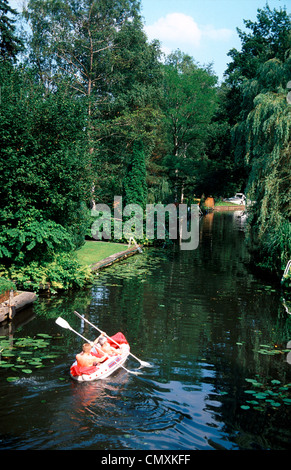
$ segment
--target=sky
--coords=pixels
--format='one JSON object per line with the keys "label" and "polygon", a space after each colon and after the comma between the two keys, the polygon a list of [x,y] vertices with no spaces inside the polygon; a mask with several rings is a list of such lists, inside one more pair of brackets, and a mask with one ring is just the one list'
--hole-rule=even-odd
{"label": "sky", "polygon": [[[267,2],[271,10],[286,7],[288,13],[291,13],[291,0],[141,0],[141,12],[144,22],[144,28],[149,40],[158,39],[161,44],[161,48],[164,53],[168,54],[178,49],[194,58],[195,62],[203,66],[212,63],[213,70],[221,82],[228,63],[232,60],[226,54],[233,48],[240,50],[241,44],[236,28],[245,29],[244,20],[256,21],[257,9],[263,9]],[[21,10],[22,0],[10,0],[9,4],[14,8]]]}
{"label": "sky", "polygon": [[163,52],[167,54],[178,49],[192,56],[201,66],[213,63],[213,70],[221,82],[228,63],[232,60],[227,54],[233,48],[240,50],[241,44],[236,28],[246,30],[243,20],[249,20],[256,21],[258,9],[263,9],[268,4],[271,10],[286,7],[288,14],[291,10],[291,0],[170,0],[141,0],[142,8],[142,14],[145,24],[145,30],[149,39],[159,39],[161,43]]}

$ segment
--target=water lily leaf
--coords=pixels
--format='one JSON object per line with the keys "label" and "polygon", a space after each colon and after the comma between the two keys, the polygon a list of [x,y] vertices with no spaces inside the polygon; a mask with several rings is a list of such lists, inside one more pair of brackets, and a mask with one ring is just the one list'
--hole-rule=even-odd
{"label": "water lily leaf", "polygon": [[246,409],[250,409],[250,406],[246,405],[241,405],[241,409],[248,410]]}
{"label": "water lily leaf", "polygon": [[30,361],[27,363],[31,366],[35,366],[36,367],[42,365],[42,362],[36,361]]}
{"label": "water lily leaf", "polygon": [[28,374],[32,373],[32,370],[30,369],[23,369],[23,372]]}
{"label": "water lily leaf", "polygon": [[20,377],[8,377],[7,380],[8,382],[12,382],[20,379],[18,378]]}
{"label": "water lily leaf", "polygon": [[287,398],[283,398],[283,402],[287,404],[291,405],[291,399]]}
{"label": "water lily leaf", "polygon": [[246,378],[245,380],[248,382],[252,383],[254,386],[262,386],[263,384],[259,382],[255,379],[250,379]]}
{"label": "water lily leaf", "polygon": [[255,396],[255,398],[260,399],[264,399],[268,396],[266,394],[260,393],[256,393]]}
{"label": "water lily leaf", "polygon": [[42,359],[51,359],[56,358],[59,356],[55,354],[50,354],[48,355],[42,356]]}

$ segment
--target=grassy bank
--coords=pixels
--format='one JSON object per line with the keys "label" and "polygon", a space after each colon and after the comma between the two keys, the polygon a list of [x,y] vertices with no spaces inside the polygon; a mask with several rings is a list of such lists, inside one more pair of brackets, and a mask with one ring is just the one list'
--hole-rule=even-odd
{"label": "grassy bank", "polygon": [[226,201],[222,201],[218,200],[219,201],[215,201],[215,206],[236,206],[236,204]]}
{"label": "grassy bank", "polygon": [[76,252],[77,258],[80,264],[87,266],[100,261],[103,259],[108,257],[114,254],[127,249],[128,245],[127,244],[107,242],[97,241],[86,241],[84,245]]}

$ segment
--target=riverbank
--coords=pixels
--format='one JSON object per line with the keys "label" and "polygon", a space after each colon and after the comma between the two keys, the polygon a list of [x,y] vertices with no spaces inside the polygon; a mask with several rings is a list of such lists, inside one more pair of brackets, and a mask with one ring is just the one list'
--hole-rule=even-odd
{"label": "riverbank", "polygon": [[77,258],[80,264],[84,266],[85,265],[90,267],[93,272],[97,271],[111,265],[116,262],[126,258],[133,255],[141,252],[141,247],[137,245],[129,247],[125,244],[119,243],[96,241],[86,241],[85,243],[76,254],[77,254]]}
{"label": "riverbank", "polygon": [[225,211],[244,211],[246,207],[244,206],[246,205],[229,204],[223,205],[225,204],[220,204],[216,205],[215,203],[214,207],[214,211],[220,212]]}
{"label": "riverbank", "polygon": [[221,199],[215,200],[214,198],[210,197],[209,197],[201,204],[201,208],[202,212],[217,211],[215,212],[232,211],[243,211],[247,208],[244,204],[240,204],[240,205],[227,201],[219,200]]}
{"label": "riverbank", "polygon": [[118,252],[124,251],[128,248],[128,244],[119,243],[107,242],[91,240],[86,242],[80,249],[76,251],[76,255],[77,259],[81,265],[85,266],[89,266],[95,263],[99,262],[108,257],[113,255]]}

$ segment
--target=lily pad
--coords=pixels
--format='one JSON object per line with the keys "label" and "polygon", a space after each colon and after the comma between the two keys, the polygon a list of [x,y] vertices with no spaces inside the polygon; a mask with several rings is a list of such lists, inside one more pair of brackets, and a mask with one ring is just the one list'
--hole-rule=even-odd
{"label": "lily pad", "polygon": [[288,405],[291,405],[291,399],[287,398],[283,398],[283,402]]}

